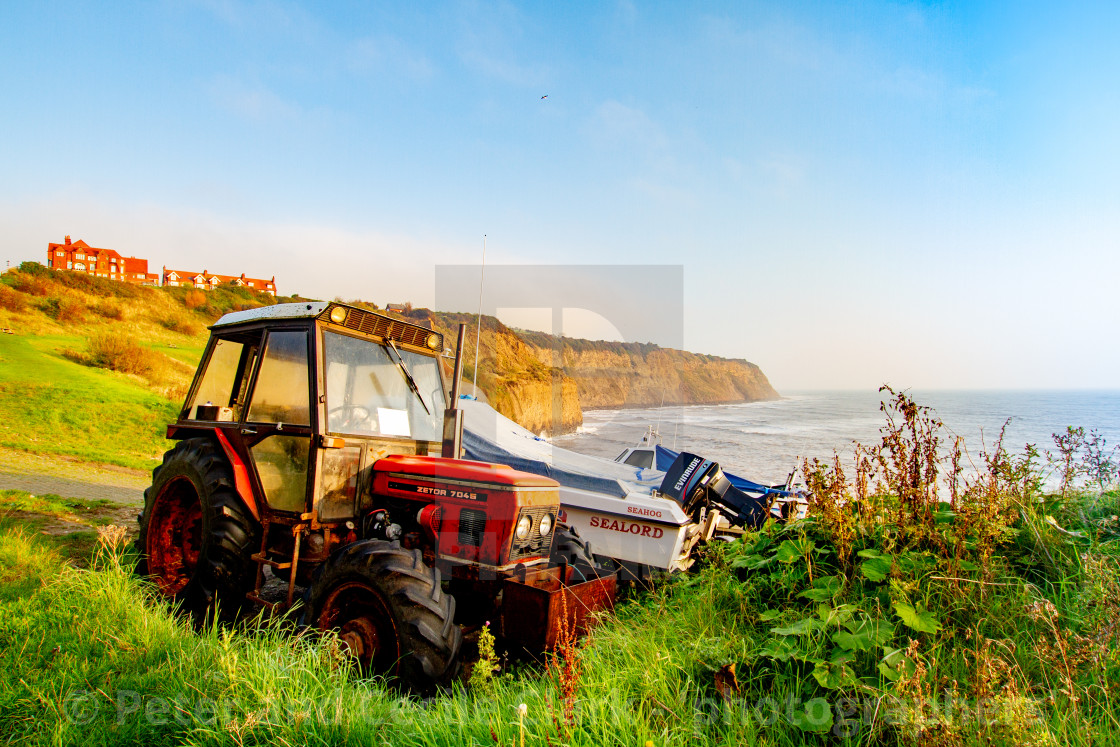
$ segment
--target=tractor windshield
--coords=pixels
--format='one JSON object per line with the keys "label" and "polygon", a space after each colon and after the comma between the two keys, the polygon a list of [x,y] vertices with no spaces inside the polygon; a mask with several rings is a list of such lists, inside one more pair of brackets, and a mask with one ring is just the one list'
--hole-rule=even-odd
{"label": "tractor windshield", "polygon": [[[384,346],[369,340],[323,331],[328,432],[344,434],[398,437],[430,441],[441,441],[444,397],[437,359],[405,350],[389,351]],[[416,385],[414,393],[404,370],[410,373]],[[395,357],[398,353],[405,365],[401,367]]]}

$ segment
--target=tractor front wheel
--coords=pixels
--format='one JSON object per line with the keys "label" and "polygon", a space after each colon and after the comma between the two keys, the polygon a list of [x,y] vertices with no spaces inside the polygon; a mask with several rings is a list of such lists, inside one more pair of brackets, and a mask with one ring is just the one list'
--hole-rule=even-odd
{"label": "tractor front wheel", "polygon": [[153,484],[145,492],[145,506],[140,518],[140,531],[137,544],[141,557],[139,572],[151,578],[163,594],[178,601],[184,610],[198,616],[207,613],[217,600],[223,615],[232,615],[240,608],[254,578],[255,568],[250,556],[259,542],[259,527],[236,494],[232,472],[224,454],[211,439],[191,438],[180,442],[164,455],[163,463],[153,471]]}
{"label": "tractor front wheel", "polygon": [[563,563],[571,565],[581,564],[596,565],[591,549],[590,543],[585,542],[579,535],[576,529],[564,524],[559,524],[556,530],[550,554],[550,565],[554,566]]}
{"label": "tractor front wheel", "polygon": [[439,571],[425,564],[419,550],[405,550],[396,542],[365,540],[338,550],[319,570],[306,596],[304,622],[320,629],[336,631],[348,654],[355,659],[363,673],[385,675],[412,690],[425,692],[450,683],[459,669],[458,657],[462,641],[461,629],[454,623],[455,599],[442,591]]}

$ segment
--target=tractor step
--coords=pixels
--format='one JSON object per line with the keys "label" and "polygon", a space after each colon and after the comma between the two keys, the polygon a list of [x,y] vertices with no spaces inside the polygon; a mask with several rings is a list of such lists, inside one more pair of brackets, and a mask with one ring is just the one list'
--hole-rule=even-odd
{"label": "tractor step", "polygon": [[268,601],[259,596],[259,594],[255,592],[250,592],[246,594],[246,598],[250,601],[261,605],[273,612],[282,605],[280,603]]}
{"label": "tractor step", "polygon": [[264,553],[258,553],[251,556],[252,560],[260,564],[267,565],[273,568],[282,569],[286,569],[291,568],[292,564],[291,562],[281,562],[271,559]]}

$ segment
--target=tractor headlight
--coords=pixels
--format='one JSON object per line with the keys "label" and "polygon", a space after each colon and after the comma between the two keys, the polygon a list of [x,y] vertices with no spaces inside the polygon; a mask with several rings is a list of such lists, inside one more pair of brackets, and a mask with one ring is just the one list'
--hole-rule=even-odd
{"label": "tractor headlight", "polygon": [[515,535],[519,540],[523,540],[527,538],[531,530],[531,519],[528,515],[524,515],[519,520],[515,529]]}
{"label": "tractor headlight", "polygon": [[345,307],[337,306],[331,309],[330,316],[331,321],[337,324],[342,324],[345,322],[347,315],[347,311]]}
{"label": "tractor headlight", "polygon": [[551,514],[545,514],[540,521],[539,532],[542,537],[548,535],[553,526],[553,519]]}

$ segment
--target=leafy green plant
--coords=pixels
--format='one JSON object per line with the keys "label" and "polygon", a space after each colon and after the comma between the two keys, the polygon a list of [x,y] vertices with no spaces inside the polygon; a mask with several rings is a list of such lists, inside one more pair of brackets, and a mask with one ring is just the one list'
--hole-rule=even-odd
{"label": "leafy green plant", "polygon": [[479,631],[478,642],[478,659],[474,662],[469,679],[469,686],[472,691],[485,691],[491,686],[493,675],[499,668],[495,651],[495,639],[487,622]]}

